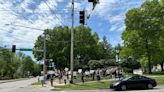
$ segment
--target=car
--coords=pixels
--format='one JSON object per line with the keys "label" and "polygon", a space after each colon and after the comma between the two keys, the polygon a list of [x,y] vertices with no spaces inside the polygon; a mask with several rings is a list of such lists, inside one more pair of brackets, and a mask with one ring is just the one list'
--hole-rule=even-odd
{"label": "car", "polygon": [[144,88],[149,89],[153,89],[153,87],[157,86],[156,80],[154,79],[139,75],[133,75],[135,76],[131,76],[123,78],[120,80],[115,82],[110,85],[110,88],[116,90],[120,90],[124,91],[128,89],[139,89],[143,88],[146,89]]}

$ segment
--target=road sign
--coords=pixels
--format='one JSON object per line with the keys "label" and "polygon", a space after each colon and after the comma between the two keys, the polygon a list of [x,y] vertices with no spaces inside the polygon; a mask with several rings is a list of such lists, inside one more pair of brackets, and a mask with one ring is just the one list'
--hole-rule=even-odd
{"label": "road sign", "polygon": [[18,49],[21,51],[33,51],[33,49],[23,48]]}

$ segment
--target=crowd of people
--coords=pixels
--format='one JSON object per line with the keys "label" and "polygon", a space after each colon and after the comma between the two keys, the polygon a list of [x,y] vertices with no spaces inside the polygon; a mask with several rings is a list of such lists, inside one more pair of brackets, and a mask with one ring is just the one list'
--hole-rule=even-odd
{"label": "crowd of people", "polygon": [[[100,81],[103,76],[110,76],[111,79],[112,78],[120,78],[122,76],[122,72],[118,72],[118,70],[116,70],[110,73],[110,75],[107,73],[106,72],[108,71],[98,70],[93,70],[91,74],[89,71],[81,71],[79,74],[81,82],[83,83],[89,79],[89,77],[93,80],[91,81],[96,81],[94,80]],[[60,71],[62,72],[58,72],[57,74],[50,74],[46,76],[41,75],[38,79],[38,81],[40,81],[43,87],[45,82],[44,80],[49,80],[51,85],[52,87],[53,85],[54,78],[58,78],[59,79],[59,83],[60,85],[63,81],[64,84],[68,84],[70,81],[69,82],[70,76],[69,72],[64,71]],[[77,77],[76,71],[73,75],[74,75],[74,79],[78,78]]]}

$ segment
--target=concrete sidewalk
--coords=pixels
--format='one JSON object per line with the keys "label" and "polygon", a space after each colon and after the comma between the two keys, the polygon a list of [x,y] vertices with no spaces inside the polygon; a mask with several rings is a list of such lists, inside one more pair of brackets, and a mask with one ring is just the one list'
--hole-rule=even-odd
{"label": "concrete sidewalk", "polygon": [[[45,85],[43,87],[40,85],[35,85],[37,86],[33,85],[32,87],[41,91],[42,92],[42,91],[45,92],[57,92],[54,90],[54,86],[60,86],[64,85],[62,86],[70,84],[69,81],[70,80],[67,80],[67,84],[64,84],[64,80],[62,79],[60,84],[58,79],[55,79],[53,82],[53,86],[51,86],[51,84],[49,80],[47,80]],[[104,80],[100,80],[100,82],[107,81],[115,81],[119,79],[106,79]],[[96,81],[88,81],[86,82],[83,83],[89,83],[98,82]],[[81,82],[77,83],[75,84],[84,84]],[[56,91],[59,92],[66,92],[64,91]],[[56,90],[57,90],[57,89],[56,88]]]}
{"label": "concrete sidewalk", "polygon": [[5,83],[18,81],[30,79],[31,78],[19,78],[21,79],[17,79],[5,80],[0,80],[0,84]]}

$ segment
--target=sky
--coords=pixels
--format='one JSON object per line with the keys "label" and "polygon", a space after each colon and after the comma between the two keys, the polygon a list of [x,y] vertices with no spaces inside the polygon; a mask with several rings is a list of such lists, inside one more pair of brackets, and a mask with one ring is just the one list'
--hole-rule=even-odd
{"label": "sky", "polygon": [[[33,48],[35,41],[36,40],[38,36],[42,34],[44,29],[51,29],[55,27],[56,26],[71,26],[71,0],[0,0],[0,46],[8,48],[11,48],[14,43],[18,48]],[[108,42],[112,44],[113,47],[117,45],[118,44],[123,44],[121,37],[122,32],[125,30],[125,15],[128,10],[139,7],[145,1],[143,0],[99,0],[99,4],[97,4],[93,12],[92,9],[92,3],[88,3],[88,0],[75,0],[75,26],[79,26],[79,11],[85,9],[86,13],[86,16],[90,14],[91,14],[90,18],[86,20],[86,24],[91,28],[93,32],[97,32],[99,34],[100,40],[103,36],[107,36]],[[27,55],[28,55],[32,56],[32,52],[23,52]],[[29,29],[31,28],[38,28],[40,30]],[[24,28],[26,27],[30,27],[30,28]],[[25,27],[21,27],[21,26],[25,26]],[[9,24],[11,25],[6,25]]]}

